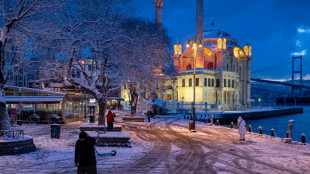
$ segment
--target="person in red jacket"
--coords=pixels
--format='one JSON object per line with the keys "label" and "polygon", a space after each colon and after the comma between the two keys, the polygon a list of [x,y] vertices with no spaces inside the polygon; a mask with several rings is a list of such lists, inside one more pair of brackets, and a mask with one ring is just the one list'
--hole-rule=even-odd
{"label": "person in red jacket", "polygon": [[107,131],[113,131],[113,127],[114,117],[116,117],[115,113],[111,113],[113,112],[109,109],[107,116],[106,114],[107,119],[107,123],[108,127]]}

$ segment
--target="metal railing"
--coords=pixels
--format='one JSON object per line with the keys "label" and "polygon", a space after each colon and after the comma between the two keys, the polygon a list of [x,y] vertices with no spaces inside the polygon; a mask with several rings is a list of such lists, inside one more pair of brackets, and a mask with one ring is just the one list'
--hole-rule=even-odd
{"label": "metal railing", "polygon": [[0,130],[0,139],[3,140],[13,139],[20,138],[24,138],[24,130]]}

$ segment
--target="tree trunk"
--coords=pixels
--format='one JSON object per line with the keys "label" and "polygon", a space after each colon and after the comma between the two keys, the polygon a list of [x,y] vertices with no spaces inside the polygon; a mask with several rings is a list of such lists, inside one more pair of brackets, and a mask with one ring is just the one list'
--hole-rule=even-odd
{"label": "tree trunk", "polygon": [[132,115],[136,114],[137,105],[138,95],[134,89],[130,89],[131,99],[131,113]]}
{"label": "tree trunk", "polygon": [[6,107],[6,105],[3,94],[4,89],[0,90],[0,130],[10,130],[11,124],[10,126],[10,121],[8,113]]}
{"label": "tree trunk", "polygon": [[105,99],[98,99],[100,100],[96,100],[98,101],[99,109],[98,125],[104,125],[104,127],[106,127],[105,122],[106,105],[106,103]]}

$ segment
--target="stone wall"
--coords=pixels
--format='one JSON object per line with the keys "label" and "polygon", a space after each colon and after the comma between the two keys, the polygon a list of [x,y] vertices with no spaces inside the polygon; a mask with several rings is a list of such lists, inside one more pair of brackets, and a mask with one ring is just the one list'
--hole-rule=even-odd
{"label": "stone wall", "polygon": [[13,140],[8,140],[0,141],[0,156],[3,155],[11,155],[27,153],[36,151],[36,147],[35,146],[32,138],[25,138],[21,139]]}

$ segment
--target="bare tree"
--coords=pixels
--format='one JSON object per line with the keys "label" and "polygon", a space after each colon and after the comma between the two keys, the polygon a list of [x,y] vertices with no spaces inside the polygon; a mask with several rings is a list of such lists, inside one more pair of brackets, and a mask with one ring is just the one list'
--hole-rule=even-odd
{"label": "bare tree", "polygon": [[167,34],[167,30],[159,27],[154,23],[146,21],[139,19],[132,19],[126,23],[127,32],[134,40],[130,50],[131,50],[130,54],[127,54],[127,59],[126,74],[124,74],[129,87],[131,98],[131,115],[136,113],[138,97],[142,97],[141,93],[147,90],[155,90],[156,86],[156,83],[159,83],[166,78],[165,70],[169,68],[169,48],[170,40]]}
{"label": "bare tree", "polygon": [[[98,124],[105,125],[105,114],[108,96],[115,90],[119,89],[122,82],[122,77],[119,72],[121,63],[125,61],[125,56],[122,51],[128,49],[129,42],[132,41],[122,29],[122,24],[130,14],[127,10],[129,9],[127,5],[128,1],[124,0],[72,0],[67,2],[61,15],[58,26],[62,29],[62,37],[55,40],[53,45],[54,55],[47,59],[43,65],[45,69],[44,75],[45,79],[51,79],[61,77],[73,85],[93,96],[97,101],[99,105],[99,117]],[[82,79],[75,78],[71,73],[77,69],[82,75]],[[86,58],[91,59],[90,69],[84,66]]]}
{"label": "bare tree", "polygon": [[[125,3],[129,1],[116,0],[102,1],[91,0],[89,1],[74,1],[74,9],[70,7],[73,3],[68,4],[66,8],[67,13],[63,13],[63,20],[68,21],[63,27],[63,40],[55,41],[58,52],[56,53],[60,58],[46,62],[44,66],[46,70],[45,75],[54,77],[61,76],[73,85],[92,95],[97,101],[99,105],[99,114],[98,125],[105,125],[105,115],[108,97],[113,92],[120,89],[123,84],[130,82],[134,83],[139,82],[141,86],[145,84],[137,80],[143,76],[145,82],[154,79],[150,75],[154,73],[155,67],[159,65],[161,57],[159,53],[166,54],[167,46],[163,46],[163,37],[159,30],[155,28],[155,24],[148,23],[142,20],[132,20],[132,17],[127,10],[131,8]],[[76,70],[80,71],[84,78],[75,78],[71,73]],[[91,60],[91,70],[83,65],[88,56]],[[149,75],[149,79],[145,78]]]}
{"label": "bare tree", "polygon": [[27,59],[39,45],[38,43],[39,38],[49,38],[41,35],[45,34],[50,35],[52,30],[52,25],[47,26],[50,22],[48,17],[54,13],[52,10],[56,10],[59,3],[55,1],[41,0],[0,0],[0,30],[1,34],[0,43],[0,130],[10,130],[10,123],[8,114],[6,108],[6,103],[4,97],[4,87],[10,75],[14,72],[14,68]]}

